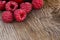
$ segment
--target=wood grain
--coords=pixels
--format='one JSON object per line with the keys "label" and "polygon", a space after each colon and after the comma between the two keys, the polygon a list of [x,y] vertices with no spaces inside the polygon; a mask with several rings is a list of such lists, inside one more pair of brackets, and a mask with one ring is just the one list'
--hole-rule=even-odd
{"label": "wood grain", "polygon": [[[25,21],[20,23],[16,22],[10,23],[4,23],[1,18],[1,13],[0,16],[0,40],[60,40],[60,11],[59,13],[60,10],[59,5],[60,7],[59,2],[60,4],[59,0],[44,0],[44,4],[45,4],[43,8],[38,10],[32,10],[32,11],[27,17]],[[56,4],[56,5],[53,4],[57,3]]]}

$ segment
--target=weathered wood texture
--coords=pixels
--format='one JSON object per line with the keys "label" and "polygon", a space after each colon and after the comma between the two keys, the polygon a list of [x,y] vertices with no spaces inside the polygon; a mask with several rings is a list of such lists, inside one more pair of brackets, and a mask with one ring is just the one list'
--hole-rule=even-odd
{"label": "weathered wood texture", "polygon": [[24,22],[20,23],[16,22],[10,23],[7,24],[7,23],[2,22],[1,17],[1,13],[0,16],[0,40],[60,40],[60,11],[59,13],[60,9],[60,0],[44,0],[44,4],[45,4],[43,8],[39,10],[34,10],[28,15],[26,20]]}

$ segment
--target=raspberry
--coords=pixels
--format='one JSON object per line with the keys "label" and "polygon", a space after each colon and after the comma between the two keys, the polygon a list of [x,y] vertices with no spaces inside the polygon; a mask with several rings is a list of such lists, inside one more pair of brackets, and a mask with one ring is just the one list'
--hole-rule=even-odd
{"label": "raspberry", "polygon": [[18,4],[16,2],[10,1],[6,4],[6,10],[11,11],[13,11],[17,9],[18,8]]}
{"label": "raspberry", "polygon": [[22,0],[11,0],[9,1],[14,1],[18,3],[22,3],[24,1]]}
{"label": "raspberry", "polygon": [[43,0],[32,0],[32,4],[34,9],[38,9],[42,7],[43,5]]}
{"label": "raspberry", "polygon": [[9,11],[4,11],[2,14],[2,20],[7,23],[9,23],[13,21],[13,16],[11,12]]}
{"label": "raspberry", "polygon": [[32,10],[32,4],[28,3],[30,2],[24,2],[26,3],[22,3],[20,6],[20,8],[24,10],[28,13]]}
{"label": "raspberry", "polygon": [[6,1],[0,1],[0,10],[4,10],[5,8]]}
{"label": "raspberry", "polygon": [[24,21],[27,15],[25,11],[21,9],[17,9],[16,11],[15,9],[14,16],[16,20],[16,21],[20,22]]}

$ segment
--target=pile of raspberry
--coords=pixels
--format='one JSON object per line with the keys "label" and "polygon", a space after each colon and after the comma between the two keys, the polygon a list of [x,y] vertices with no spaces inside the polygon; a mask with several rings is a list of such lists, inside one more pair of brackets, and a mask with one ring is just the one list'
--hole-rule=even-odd
{"label": "pile of raspberry", "polygon": [[33,9],[39,9],[43,7],[43,0],[0,0],[0,11],[4,11],[2,13],[2,20],[7,23],[13,22],[15,19],[17,22],[21,22],[25,20],[27,16],[32,10]]}

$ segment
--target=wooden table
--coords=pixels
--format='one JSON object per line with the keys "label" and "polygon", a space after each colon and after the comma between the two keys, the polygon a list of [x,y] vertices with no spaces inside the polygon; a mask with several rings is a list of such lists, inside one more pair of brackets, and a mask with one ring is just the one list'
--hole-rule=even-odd
{"label": "wooden table", "polygon": [[[0,14],[0,40],[60,40],[60,18],[59,18],[59,9],[58,8],[51,7],[48,5],[48,3],[45,3],[44,7],[41,9],[40,10],[34,10],[27,16],[26,20],[24,22],[18,23],[18,22],[13,22],[13,23],[4,23],[4,22],[2,22],[2,20],[1,20],[1,14]],[[57,15],[56,15],[57,12]],[[57,16],[58,15],[58,16]]]}

